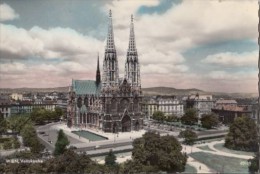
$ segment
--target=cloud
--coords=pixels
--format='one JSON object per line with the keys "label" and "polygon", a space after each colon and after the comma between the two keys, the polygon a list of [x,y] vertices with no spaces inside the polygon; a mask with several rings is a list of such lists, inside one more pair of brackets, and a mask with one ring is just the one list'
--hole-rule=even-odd
{"label": "cloud", "polygon": [[16,62],[14,63],[6,63],[0,64],[0,71],[2,75],[2,73],[5,74],[3,73],[8,74],[18,74],[22,72],[26,69],[26,66],[25,65],[21,63]]}
{"label": "cloud", "polygon": [[0,10],[1,14],[0,17],[0,21],[8,21],[13,20],[19,18],[19,14],[18,14],[13,10],[15,9],[13,9],[8,5],[4,3],[2,4],[0,4]]}
{"label": "cloud", "polygon": [[9,86],[18,87],[44,87],[67,86],[71,83],[71,79],[94,79],[95,75],[92,69],[89,69],[86,65],[75,62],[65,61],[66,62],[55,63],[57,64],[40,63],[36,64],[20,63],[15,62],[13,63],[0,63],[0,80],[1,82],[0,87],[11,87]]}
{"label": "cloud", "polygon": [[[244,39],[255,40],[258,34],[257,29],[257,23],[258,19],[256,14],[257,10],[257,3],[253,1],[243,1],[239,2],[233,1],[224,1],[220,3],[219,1],[206,1],[204,2],[188,0],[184,0],[183,2],[178,4],[161,15],[156,13],[150,14],[138,15],[137,12],[141,6],[157,6],[160,1],[135,1],[128,3],[130,1],[114,1],[106,6],[105,10],[112,9],[114,26],[115,40],[119,57],[120,56],[125,56],[126,49],[128,45],[130,18],[131,13],[134,13],[135,30],[137,47],[139,53],[140,61],[145,64],[150,62],[157,64],[165,60],[166,53],[168,54],[168,58],[172,57],[174,63],[176,59],[176,55],[180,55],[188,49],[208,44],[224,42],[230,40],[239,40]],[[188,61],[183,61],[184,63]]]}
{"label": "cloud", "polygon": [[[239,2],[235,1],[210,1],[184,0],[163,13],[152,13],[140,14],[140,8],[147,7],[157,8],[161,2],[160,0],[126,1],[121,0],[119,1],[115,0],[101,8],[107,15],[110,8],[113,13],[114,32],[121,78],[124,72],[124,66],[129,38],[130,15],[134,13],[134,19],[136,42],[141,69],[142,87],[155,86],[173,86],[177,88],[197,88],[214,91],[240,91],[256,91],[252,85],[256,84],[257,80],[253,73],[239,70],[244,66],[251,67],[255,66],[256,60],[256,52],[250,52],[238,53],[225,51],[225,52],[200,57],[205,60],[198,60],[195,64],[189,63],[196,61],[186,57],[182,53],[190,49],[205,45],[221,44],[222,42],[233,41],[238,42],[244,40],[256,41],[258,35],[257,28],[258,19],[257,16],[258,6],[256,1],[243,1]],[[95,38],[95,33],[104,29],[98,29],[92,32],[91,36],[79,33],[71,26],[68,28],[57,27],[51,28],[43,28],[39,25],[28,29],[22,28],[12,25],[1,24],[0,50],[2,62],[0,71],[3,82],[1,86],[19,85],[44,87],[45,86],[57,86],[68,85],[71,79],[94,79],[95,75],[97,52],[100,51],[100,66],[102,67],[104,52],[105,42]],[[217,70],[207,70],[210,68],[202,68],[198,70],[201,66],[208,66],[210,63],[228,71]],[[101,23],[100,27],[107,27],[107,23]],[[229,67],[233,67],[232,72],[228,72]],[[9,63],[10,59],[17,63]],[[196,53],[198,58],[201,53]],[[91,25],[89,22],[85,25]],[[102,33],[101,36],[107,35]],[[234,71],[234,67],[238,69]]]}
{"label": "cloud", "polygon": [[156,74],[156,73],[160,74],[164,74],[183,72],[187,72],[188,68],[187,66],[183,65],[164,64],[149,64],[147,65],[143,65],[141,66],[141,70],[142,74]]}
{"label": "cloud", "polygon": [[82,35],[74,30],[69,28],[63,28],[57,27],[46,30],[36,26],[28,30],[22,28],[18,28],[12,25],[0,24],[1,31],[0,46],[1,55],[1,59],[18,59],[22,58],[25,59],[33,57],[48,59],[58,58],[67,59],[72,59],[81,58],[84,56],[86,57],[95,52],[95,55],[102,44],[102,42],[92,37]]}
{"label": "cloud", "polygon": [[232,67],[242,67],[247,66],[256,67],[258,60],[258,52],[256,51],[252,52],[245,52],[240,54],[238,53],[230,52],[220,53],[212,55],[207,56],[206,58],[201,61],[204,63],[214,64],[218,65]]}

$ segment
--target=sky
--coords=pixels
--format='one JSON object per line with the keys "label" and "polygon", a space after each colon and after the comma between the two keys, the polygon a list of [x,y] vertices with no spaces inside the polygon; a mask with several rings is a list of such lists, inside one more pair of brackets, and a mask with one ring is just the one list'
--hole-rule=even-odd
{"label": "sky", "polygon": [[140,65],[142,87],[155,87],[162,86],[178,88],[196,88],[207,91],[216,92],[242,92],[257,93],[258,70],[257,66],[258,58],[258,5],[257,0],[143,0],[48,0],[41,1],[28,0],[2,0],[0,4],[0,88],[34,87],[38,88],[70,86],[72,79],[94,80],[97,66],[97,58],[99,54],[101,71],[104,56],[109,10],[111,8],[113,20],[115,41],[118,58],[120,77],[124,77],[124,67],[129,38],[130,16],[134,16],[135,35]]}

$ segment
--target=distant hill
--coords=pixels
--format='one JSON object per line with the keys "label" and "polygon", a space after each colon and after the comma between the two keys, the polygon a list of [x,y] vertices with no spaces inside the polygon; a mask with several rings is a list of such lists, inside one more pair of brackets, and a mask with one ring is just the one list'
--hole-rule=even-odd
{"label": "distant hill", "polygon": [[[256,97],[259,95],[256,93],[235,93],[215,92],[209,92],[194,88],[186,89],[178,89],[171,87],[151,87],[149,88],[142,88],[143,93],[145,96],[158,95],[181,95],[200,94],[211,94],[216,98],[227,98],[225,99],[232,98],[251,98]],[[65,87],[45,88],[0,88],[0,93],[27,93],[32,92],[30,93],[45,92],[55,92],[66,92],[70,91],[68,86]]]}
{"label": "distant hill", "polygon": [[142,90],[144,95],[181,95],[198,94],[196,93],[201,94],[206,94],[207,92],[194,88],[188,89],[178,89],[170,87],[153,87],[149,88],[143,88]]}
{"label": "distant hill", "polygon": [[57,87],[53,88],[0,88],[0,93],[27,93],[31,92],[34,93],[41,92],[39,93],[44,92],[67,92],[69,91],[69,87]]}

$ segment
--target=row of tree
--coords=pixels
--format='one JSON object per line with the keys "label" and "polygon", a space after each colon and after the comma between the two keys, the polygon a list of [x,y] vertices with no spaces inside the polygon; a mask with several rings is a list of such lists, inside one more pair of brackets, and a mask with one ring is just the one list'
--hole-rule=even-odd
{"label": "row of tree", "polygon": [[34,108],[30,115],[32,119],[32,121],[33,121],[37,124],[43,124],[49,121],[56,121],[60,120],[60,118],[63,114],[63,112],[61,108],[57,107],[56,107],[54,111],[48,110],[44,108]]}
{"label": "row of tree", "polygon": [[20,132],[22,129],[27,123],[30,124],[33,122],[33,124],[43,124],[47,122],[48,121],[58,121],[63,114],[62,108],[56,107],[54,111],[51,111],[44,108],[34,108],[32,112],[33,113],[27,114],[13,115],[13,116],[6,118],[5,119],[3,115],[0,111],[0,135],[5,134],[7,131],[9,129],[18,133],[20,133]]}
{"label": "row of tree", "polygon": [[[166,121],[167,122],[172,122],[181,121],[182,124],[189,125],[193,125],[198,124],[199,117],[198,119],[197,113],[195,109],[187,109],[182,117],[178,118],[178,117],[174,115],[166,116],[163,112],[159,111],[155,111],[153,114],[153,119],[159,121],[157,122],[162,122]],[[200,119],[202,127],[209,129],[210,129],[217,126],[219,123],[218,116],[213,113],[209,113],[211,114],[204,114]]]}

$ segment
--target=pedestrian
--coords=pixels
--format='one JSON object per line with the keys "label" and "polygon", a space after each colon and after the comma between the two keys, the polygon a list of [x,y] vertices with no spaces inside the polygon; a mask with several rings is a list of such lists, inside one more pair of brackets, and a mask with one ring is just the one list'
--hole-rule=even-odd
{"label": "pedestrian", "polygon": [[201,166],[199,166],[199,170],[201,170]]}

